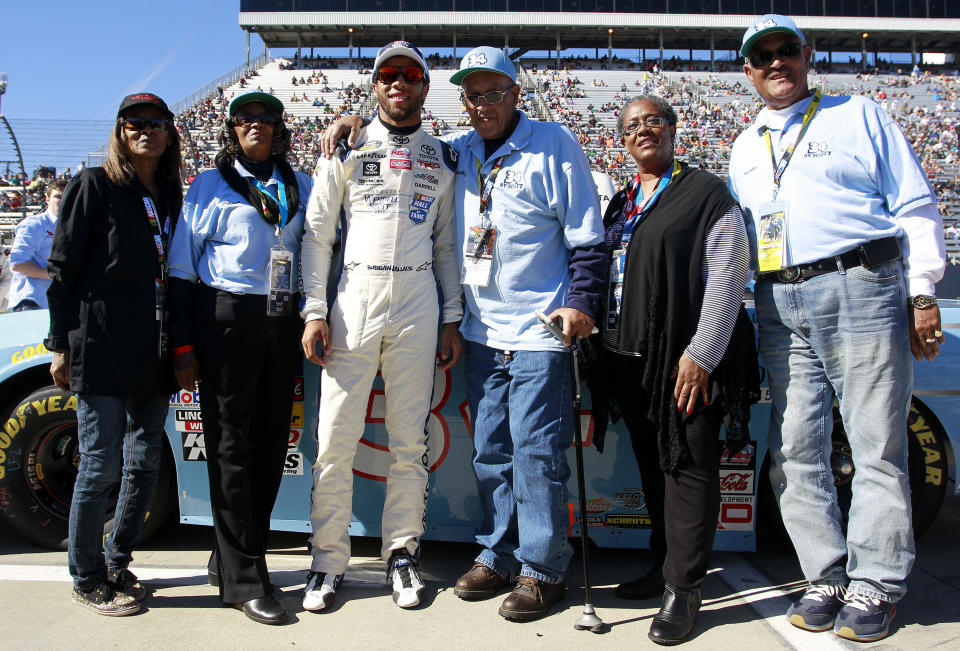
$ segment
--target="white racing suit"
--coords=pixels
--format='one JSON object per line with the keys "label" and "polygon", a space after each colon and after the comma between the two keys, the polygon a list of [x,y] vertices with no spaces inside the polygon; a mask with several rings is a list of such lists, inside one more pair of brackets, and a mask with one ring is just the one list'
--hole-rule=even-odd
{"label": "white racing suit", "polygon": [[[416,559],[424,527],[428,477],[426,428],[434,382],[440,308],[437,285],[442,296],[442,323],[458,323],[462,316],[462,296],[453,238],[455,154],[446,144],[420,129],[408,134],[392,132],[376,117],[363,131],[354,150],[339,152],[331,161],[321,157],[315,170],[302,247],[302,274],[305,303],[301,314],[306,321],[328,318],[332,351],[322,374],[318,430],[318,453],[313,469],[314,482],[311,511],[313,571],[337,574],[345,572],[350,556],[348,529],[352,510],[353,460],[364,429],[371,387],[380,366],[385,386],[386,425],[391,459],[382,520],[382,556],[387,560],[393,550],[405,548]],[[342,266],[331,269],[338,230],[340,234]]]}

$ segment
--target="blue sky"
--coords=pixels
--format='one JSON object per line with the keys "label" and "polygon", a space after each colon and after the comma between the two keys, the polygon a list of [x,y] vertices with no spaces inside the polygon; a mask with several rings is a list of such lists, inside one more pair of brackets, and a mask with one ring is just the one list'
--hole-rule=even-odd
{"label": "blue sky", "polygon": [[[8,91],[0,100],[0,109],[9,118],[112,119],[123,95],[140,90],[154,91],[171,104],[244,61],[245,34],[238,25],[238,0],[166,0],[162,2],[138,0],[62,0],[44,2],[3,2],[0,44],[0,72],[8,73]],[[256,37],[250,40],[253,56],[262,52],[263,43]]]}

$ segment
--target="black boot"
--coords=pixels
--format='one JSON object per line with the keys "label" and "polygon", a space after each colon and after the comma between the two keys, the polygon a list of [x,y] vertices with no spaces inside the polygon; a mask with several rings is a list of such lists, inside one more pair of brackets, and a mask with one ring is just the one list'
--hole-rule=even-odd
{"label": "black boot", "polygon": [[691,635],[701,604],[701,597],[699,587],[688,591],[680,590],[668,584],[664,588],[662,605],[660,611],[653,619],[648,636],[654,642],[663,645],[674,645],[683,642]]}

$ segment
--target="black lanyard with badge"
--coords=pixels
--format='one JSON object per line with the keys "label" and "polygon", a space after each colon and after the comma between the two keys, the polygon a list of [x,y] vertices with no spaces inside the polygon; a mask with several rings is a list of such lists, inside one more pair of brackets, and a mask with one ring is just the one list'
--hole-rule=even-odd
{"label": "black lanyard with badge", "polygon": [[505,154],[496,160],[490,172],[485,180],[480,176],[481,163],[477,160],[478,181],[480,196],[479,216],[480,220],[479,225],[468,227],[466,247],[461,278],[461,283],[479,287],[485,287],[489,284],[492,273],[492,261],[497,232],[489,216],[491,194],[498,174],[507,155]]}
{"label": "black lanyard with badge", "polygon": [[254,182],[261,196],[264,211],[268,210],[268,201],[272,201],[279,206],[280,216],[275,227],[275,244],[271,247],[268,268],[268,291],[267,316],[285,316],[291,314],[292,302],[293,253],[284,247],[283,232],[289,217],[285,184],[278,178],[277,197],[273,196],[266,187],[258,180]]}
{"label": "black lanyard with badge", "polygon": [[170,356],[169,337],[168,275],[166,256],[166,245],[170,229],[170,216],[167,217],[162,228],[160,224],[157,210],[152,198],[145,194],[142,198],[151,228],[157,254],[159,276],[155,276],[155,319],[158,331],[158,343],[157,354],[160,359],[164,359]]}
{"label": "black lanyard with badge", "polygon": [[769,127],[763,126],[763,134],[770,156],[773,169],[773,179],[774,187],[771,201],[760,206],[760,217],[757,235],[758,251],[758,269],[760,273],[783,269],[786,235],[788,226],[789,208],[786,202],[777,199],[781,179],[800,141],[804,136],[821,103],[822,97],[821,91],[817,89],[804,115],[799,134],[793,143],[785,150],[778,164],[774,151]]}

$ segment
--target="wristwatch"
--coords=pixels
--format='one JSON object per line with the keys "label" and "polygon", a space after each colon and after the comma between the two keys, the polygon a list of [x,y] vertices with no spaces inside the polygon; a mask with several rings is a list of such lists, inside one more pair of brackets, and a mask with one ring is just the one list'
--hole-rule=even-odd
{"label": "wristwatch", "polygon": [[922,310],[937,306],[937,298],[934,296],[920,294],[910,298],[910,302],[913,308]]}

